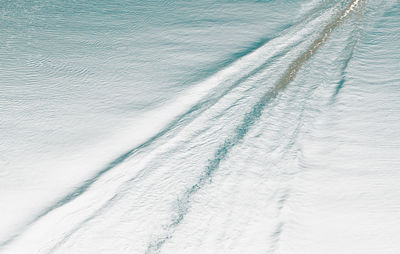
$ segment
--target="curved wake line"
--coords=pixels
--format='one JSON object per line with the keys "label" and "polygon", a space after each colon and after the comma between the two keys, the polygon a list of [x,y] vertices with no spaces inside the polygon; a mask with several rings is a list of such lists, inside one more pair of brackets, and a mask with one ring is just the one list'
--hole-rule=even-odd
{"label": "curved wake line", "polygon": [[356,8],[360,1],[365,3],[365,0],[352,0],[349,4],[346,9],[339,13],[335,19],[330,23],[320,32],[320,36],[308,47],[304,53],[299,56],[292,62],[273,88],[264,94],[262,98],[258,101],[251,111],[246,114],[242,122],[235,130],[233,136],[225,140],[224,144],[216,151],[213,159],[209,161],[205,171],[196,184],[186,190],[182,198],[177,200],[178,205],[177,214],[170,224],[166,226],[167,231],[164,235],[159,237],[148,245],[146,253],[157,253],[166,242],[169,239],[173,236],[174,229],[182,222],[189,211],[190,203],[191,198],[208,182],[210,181],[215,171],[219,168],[222,161],[226,158],[233,147],[239,144],[244,138],[250,129],[257,121],[261,116],[266,105],[273,99],[293,81],[303,64],[308,61],[327,39],[330,33],[343,22],[346,17]]}
{"label": "curved wake line", "polygon": [[347,70],[350,62],[353,58],[354,52],[359,41],[360,32],[356,30],[356,34],[353,36],[357,38],[348,44],[349,45],[347,49],[345,49],[344,56],[343,65],[341,69],[341,78],[339,81],[331,98],[331,105],[335,102],[338,95],[344,86],[346,79]]}
{"label": "curved wake line", "polygon": [[346,57],[343,63],[343,65],[341,69],[341,78],[336,87],[334,93],[331,98],[331,103],[334,103],[336,100],[336,98],[343,87],[345,82],[346,82],[346,72],[349,64],[353,56],[357,41],[355,41],[351,43]]}

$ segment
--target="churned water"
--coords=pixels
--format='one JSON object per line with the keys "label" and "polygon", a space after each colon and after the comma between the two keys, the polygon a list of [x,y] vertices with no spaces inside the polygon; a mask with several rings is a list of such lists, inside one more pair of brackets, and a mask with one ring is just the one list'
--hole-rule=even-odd
{"label": "churned water", "polygon": [[34,1],[0,1],[0,253],[305,253],[400,253],[400,245],[396,239],[400,232],[400,52],[400,2],[393,0],[210,1]]}

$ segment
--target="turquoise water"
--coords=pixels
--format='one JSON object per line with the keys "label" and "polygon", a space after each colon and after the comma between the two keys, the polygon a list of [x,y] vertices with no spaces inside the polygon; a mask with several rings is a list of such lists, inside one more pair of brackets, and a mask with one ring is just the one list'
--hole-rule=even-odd
{"label": "turquoise water", "polygon": [[11,253],[355,253],[398,253],[400,247],[391,236],[400,233],[395,224],[400,222],[399,199],[400,134],[399,82],[400,78],[400,4],[396,1],[303,1],[92,1],[4,1],[0,3],[0,135],[0,199],[2,214],[0,220],[0,252]]}

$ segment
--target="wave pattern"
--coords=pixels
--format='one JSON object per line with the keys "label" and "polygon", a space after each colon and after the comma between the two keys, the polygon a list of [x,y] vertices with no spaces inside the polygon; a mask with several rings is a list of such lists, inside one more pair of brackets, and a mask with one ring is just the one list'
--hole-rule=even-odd
{"label": "wave pattern", "polygon": [[[298,71],[303,65],[319,48],[327,39],[330,32],[338,26],[357,5],[359,1],[352,1],[347,8],[343,11],[331,22],[323,29],[320,36],[298,57],[289,65],[289,67],[270,91],[263,95],[250,112],[246,113],[242,122],[235,130],[233,136],[225,140],[223,145],[216,152],[213,159],[211,159],[204,173],[200,178],[198,182],[185,192],[184,196],[180,199],[178,204],[179,210],[178,214],[171,224],[166,227],[170,230],[180,224],[188,212],[190,199],[194,195],[209,181],[213,174],[219,167],[221,163],[226,157],[234,146],[240,143],[244,138],[252,126],[255,124],[262,114],[264,109],[272,99],[273,99],[293,81]],[[160,249],[167,239],[171,238],[171,233],[168,233],[167,236],[162,237],[149,245],[148,249],[146,253],[151,253],[156,252]],[[277,232],[281,232],[281,224],[279,224]]]}
{"label": "wave pattern", "polygon": [[[301,72],[316,53],[327,41],[329,37],[353,12],[361,13],[366,1],[362,0],[351,0],[314,10],[307,19],[287,29],[278,37],[266,42],[199,84],[177,101],[178,108],[181,104],[189,107],[158,133],[143,143],[131,149],[116,159],[83,184],[40,213],[16,234],[1,243],[1,247],[10,253],[18,253],[23,247],[43,253],[67,253],[72,248],[79,252],[90,253],[84,243],[103,237],[121,236],[121,232],[130,232],[119,244],[120,252],[158,253],[174,244],[172,240],[176,236],[202,195],[200,193],[211,187],[217,172],[223,171],[229,176],[239,172],[225,172],[222,165],[232,163],[241,149],[253,149],[247,144],[249,139],[253,139],[251,143],[256,144],[256,137],[267,136],[254,153],[263,150],[270,155],[269,168],[289,167],[279,179],[275,191],[271,192],[269,199],[276,200],[277,219],[271,226],[269,248],[270,253],[274,253],[279,243],[280,236],[286,225],[284,219],[286,202],[290,197],[290,178],[296,171],[293,167],[280,165],[287,159],[288,163],[299,163],[299,148],[295,144],[305,122],[307,101],[318,86],[312,84],[289,87],[293,83],[302,82]],[[356,43],[353,30],[348,36],[341,72],[343,76],[330,98],[335,98],[343,86],[346,68],[352,56]],[[273,159],[273,154],[280,150],[287,151],[278,159]],[[265,174],[264,169],[256,174]],[[264,144],[265,140],[270,140],[270,144]],[[297,108],[291,111],[284,108]],[[272,142],[277,139],[283,142]],[[83,74],[87,72],[76,70]]]}

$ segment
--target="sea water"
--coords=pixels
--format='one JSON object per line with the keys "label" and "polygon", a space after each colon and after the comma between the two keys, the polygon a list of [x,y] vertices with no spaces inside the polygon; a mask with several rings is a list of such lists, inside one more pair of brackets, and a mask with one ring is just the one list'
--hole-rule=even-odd
{"label": "sea water", "polygon": [[399,169],[400,165],[400,88],[400,4],[396,1],[201,1],[2,1],[0,7],[0,253],[365,253],[399,253],[400,247],[394,236],[400,233]]}

